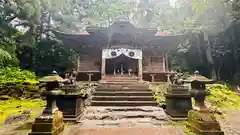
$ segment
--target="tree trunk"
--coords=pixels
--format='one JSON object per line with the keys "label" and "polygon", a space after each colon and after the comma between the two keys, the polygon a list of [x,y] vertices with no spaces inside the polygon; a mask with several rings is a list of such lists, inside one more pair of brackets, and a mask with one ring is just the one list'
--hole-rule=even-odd
{"label": "tree trunk", "polygon": [[222,60],[220,60],[219,67],[217,69],[217,80],[220,80],[221,78],[221,70],[222,64]]}
{"label": "tree trunk", "polygon": [[208,61],[208,62],[211,66],[211,78],[214,80],[218,79],[217,78],[216,73],[216,69],[214,67],[214,63],[212,55],[211,51],[212,52],[209,40],[209,37],[207,32],[203,32],[204,36],[204,40],[206,43],[206,48],[205,46],[206,50],[205,48],[206,53],[206,57]]}

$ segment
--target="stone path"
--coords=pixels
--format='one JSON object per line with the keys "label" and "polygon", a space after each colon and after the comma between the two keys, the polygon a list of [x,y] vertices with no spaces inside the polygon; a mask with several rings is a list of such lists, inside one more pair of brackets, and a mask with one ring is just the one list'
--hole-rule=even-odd
{"label": "stone path", "polygon": [[85,110],[85,114],[83,119],[81,122],[81,128],[90,128],[109,127],[160,127],[164,125],[166,123],[167,117],[163,109],[159,107],[143,106],[139,106],[141,107],[89,107]]}
{"label": "stone path", "polygon": [[82,120],[79,125],[75,125],[69,128],[67,135],[131,135],[135,134],[142,135],[186,135],[181,128],[171,127],[166,127],[167,121],[168,119],[163,109],[159,107],[150,106],[126,107],[108,107],[92,106],[85,110],[85,114]]}
{"label": "stone path", "polygon": [[162,128],[164,127],[160,128],[103,128],[85,129],[79,129],[79,127],[74,127],[76,128],[72,128],[68,135],[135,135],[133,134],[138,135],[185,135],[185,133],[179,128],[166,128],[168,127]]}
{"label": "stone path", "polygon": [[220,119],[218,119],[220,123],[221,127],[221,128],[225,133],[225,135],[240,135],[240,111],[226,111],[225,114],[227,114],[225,118],[223,119],[218,118]]}

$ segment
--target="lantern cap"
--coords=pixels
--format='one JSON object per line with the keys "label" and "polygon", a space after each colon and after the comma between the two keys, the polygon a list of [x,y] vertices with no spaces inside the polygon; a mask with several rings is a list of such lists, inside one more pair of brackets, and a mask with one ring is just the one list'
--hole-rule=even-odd
{"label": "lantern cap", "polygon": [[194,73],[195,74],[191,76],[184,80],[182,81],[190,83],[193,82],[198,82],[207,83],[211,83],[214,81],[211,79],[209,79],[199,74],[199,71],[196,70]]}
{"label": "lantern cap", "polygon": [[41,82],[46,82],[44,83],[51,82],[64,82],[64,79],[58,75],[57,76],[57,72],[56,71],[52,71],[52,74],[49,75],[44,77],[39,80]]}

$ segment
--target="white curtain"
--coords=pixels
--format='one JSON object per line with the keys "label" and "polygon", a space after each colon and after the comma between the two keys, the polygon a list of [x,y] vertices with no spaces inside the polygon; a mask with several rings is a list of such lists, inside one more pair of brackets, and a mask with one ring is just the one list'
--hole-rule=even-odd
{"label": "white curtain", "polygon": [[[102,52],[102,58],[106,59],[110,59],[115,58],[123,54],[124,55],[130,58],[135,59],[142,59],[142,51],[137,49],[129,49],[121,48],[119,49],[103,49]],[[131,54],[135,54],[132,56],[130,56],[131,53],[129,52],[134,52]],[[112,54],[114,51],[116,55],[112,55]]]}

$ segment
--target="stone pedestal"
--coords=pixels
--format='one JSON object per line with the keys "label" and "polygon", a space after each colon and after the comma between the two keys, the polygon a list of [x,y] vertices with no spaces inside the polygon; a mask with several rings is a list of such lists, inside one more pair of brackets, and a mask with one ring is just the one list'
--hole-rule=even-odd
{"label": "stone pedestal", "polygon": [[32,132],[28,134],[31,135],[57,135],[64,130],[63,113],[59,111],[56,111],[52,114],[43,114],[39,117],[35,119],[34,124],[32,126]]}
{"label": "stone pedestal", "polygon": [[47,104],[46,107],[43,112],[42,115],[35,119],[35,120],[32,126],[32,132],[28,134],[31,135],[57,135],[64,130],[63,113],[60,111],[58,109],[56,105],[56,95],[51,92],[47,91],[42,93],[43,96],[46,96],[47,100]]}
{"label": "stone pedestal", "polygon": [[186,119],[188,114],[188,111],[192,109],[191,95],[189,94],[188,89],[183,86],[173,85],[169,85],[169,87],[166,94],[165,93],[166,101],[166,112],[172,119],[173,120],[179,120]]}
{"label": "stone pedestal", "polygon": [[214,115],[215,114],[208,111],[200,111],[190,110],[188,114],[188,118],[186,126],[189,129],[193,132],[199,135],[224,135],[224,134],[223,130],[222,132],[220,126],[216,119]]}
{"label": "stone pedestal", "polygon": [[83,113],[85,105],[84,107],[84,101],[85,97],[84,99],[81,95],[59,95],[57,99],[57,105],[60,111],[62,111],[64,119],[64,121],[78,122],[78,121],[81,117]]}

